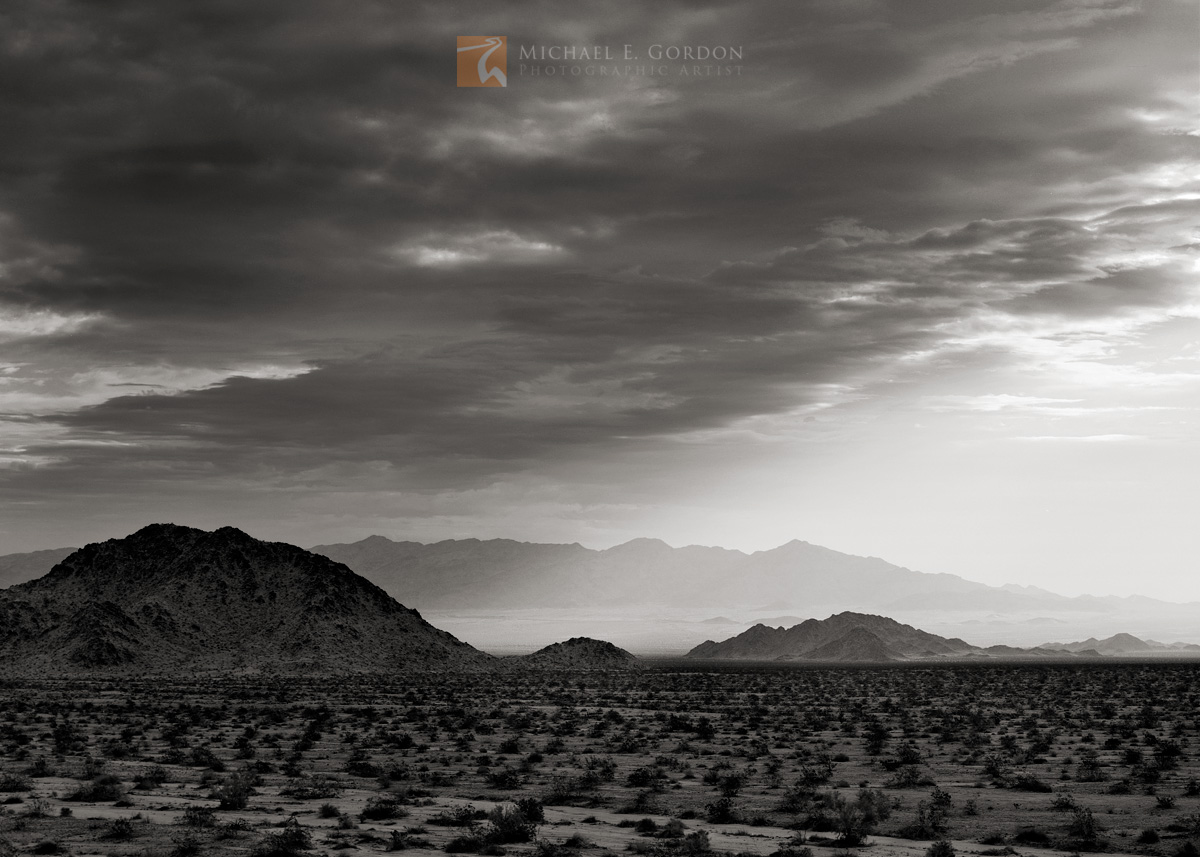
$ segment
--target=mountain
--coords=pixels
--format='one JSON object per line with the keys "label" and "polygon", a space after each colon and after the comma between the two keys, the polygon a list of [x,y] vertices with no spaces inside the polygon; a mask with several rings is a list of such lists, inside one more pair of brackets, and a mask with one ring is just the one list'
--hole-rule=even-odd
{"label": "mountain", "polygon": [[392,671],[452,667],[478,669],[494,659],[425,622],[419,613],[396,602],[384,591],[341,564],[291,545],[261,541],[229,526],[212,532],[169,524],[153,524],[125,538],[91,544],[68,555],[41,578],[0,591],[0,659],[5,671],[48,673],[98,669],[149,670],[204,669],[268,671]]}
{"label": "mountain", "polygon": [[543,669],[585,670],[604,669],[637,669],[640,665],[638,659],[627,651],[605,641],[582,637],[576,637],[563,642],[553,644],[528,655],[505,659],[522,668]]}
{"label": "mountain", "polygon": [[1034,587],[984,585],[954,575],[917,572],[876,558],[854,556],[797,540],[771,550],[748,553],[720,548],[693,546],[674,548],[656,539],[639,539],[604,550],[592,550],[577,544],[539,544],[504,540],[451,540],[428,544],[372,536],[356,543],[318,545],[311,550],[346,564],[407,604],[430,610],[475,610],[537,608],[631,608],[635,607],[718,608],[724,616],[735,608],[760,614],[849,610],[907,616],[923,622],[944,615],[1093,617],[1113,617],[1114,622],[1144,624],[1153,615],[1166,615],[1174,625],[1192,628],[1200,617],[1200,604],[1182,605],[1148,599],[1059,595]]}
{"label": "mountain", "polygon": [[[504,539],[459,539],[427,544],[372,536],[354,543],[318,545],[311,550],[349,567],[404,604],[436,616],[438,624],[489,649],[526,651],[574,635],[610,640],[633,651],[675,655],[714,635],[704,619],[718,615],[745,629],[757,623],[790,626],[801,616],[826,615],[843,611],[885,615],[951,638],[960,636],[1018,647],[1038,645],[1048,637],[1046,624],[1054,624],[1059,638],[1105,637],[1117,630],[1172,639],[1189,639],[1200,625],[1200,603],[1176,604],[1140,597],[1064,597],[1033,586],[990,586],[947,574],[926,574],[870,557],[853,556],[800,541],[753,553],[702,546],[675,548],[657,539],[639,539],[601,551],[574,544],[537,544]],[[28,576],[34,554],[19,559]],[[46,572],[54,559],[42,558]]]}
{"label": "mountain", "polygon": [[797,660],[829,662],[878,662],[937,657],[960,657],[978,653],[980,649],[959,639],[940,637],[886,617],[846,611],[823,620],[809,619],[790,628],[757,625],[743,633],[722,642],[706,641],[689,652],[686,657],[712,659]]}
{"label": "mountain", "polygon": [[76,548],[58,548],[24,553],[19,553],[0,556],[0,589],[30,581],[46,574],[49,569],[72,553]]}
{"label": "mountain", "polygon": [[[574,544],[537,544],[498,539],[484,541],[473,539],[443,541],[428,545],[415,542],[394,542],[376,535],[355,543],[314,546],[313,551],[343,563],[377,583],[403,602],[426,608],[492,609],[496,608],[618,606],[636,603],[699,605],[711,602],[703,589],[726,584],[744,554],[719,548],[691,547],[676,549],[659,540],[639,539],[599,552]],[[683,579],[690,582],[684,589],[678,585]]]}
{"label": "mountain", "polygon": [[[1200,604],[1181,605],[1137,597],[1061,596],[1033,586],[989,586],[952,575],[917,572],[876,558],[854,556],[797,540],[770,550],[747,553],[715,547],[689,546],[676,549],[657,539],[638,539],[601,551],[576,544],[537,544],[504,539],[447,540],[430,544],[373,536],[354,543],[317,545],[310,550],[349,567],[407,605],[426,610],[471,610],[658,606],[682,608],[739,608],[760,613],[846,609],[923,618],[938,614],[1037,615],[1135,617],[1139,625],[1157,611],[1186,626],[1200,614]],[[0,585],[26,581],[48,570],[69,551],[62,550],[0,556]]]}
{"label": "mountain", "polygon": [[674,548],[656,539],[639,539],[604,550],[591,550],[576,544],[538,544],[503,540],[450,540],[430,544],[394,542],[378,535],[350,544],[317,545],[312,550],[345,564],[378,584],[402,601],[428,609],[463,609],[656,605],[682,607],[777,604],[791,606],[827,605],[886,610],[900,601],[935,610],[939,604],[988,604],[991,609],[1029,608],[1038,599],[944,574],[926,574],[895,566],[880,559],[852,556],[801,541],[750,554],[721,548],[693,546]]}
{"label": "mountain", "polygon": [[1041,648],[1054,651],[1063,651],[1077,653],[1091,650],[1103,655],[1117,656],[1174,652],[1187,653],[1200,652],[1200,646],[1193,644],[1165,644],[1154,641],[1143,640],[1129,633],[1119,633],[1100,640],[1093,637],[1086,640],[1069,643],[1044,643]]}

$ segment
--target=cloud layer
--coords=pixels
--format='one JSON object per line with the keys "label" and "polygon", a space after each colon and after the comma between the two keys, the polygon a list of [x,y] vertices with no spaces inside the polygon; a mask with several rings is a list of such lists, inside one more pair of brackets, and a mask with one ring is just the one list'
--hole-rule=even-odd
{"label": "cloud layer", "polygon": [[[166,514],[200,523],[240,523],[301,541],[330,541],[376,531],[421,538],[473,533],[609,541],[664,525],[683,537],[740,544],[810,536],[802,523],[747,530],[740,509],[797,498],[747,476],[768,459],[798,467],[840,449],[846,479],[864,488],[902,474],[853,464],[856,450],[880,449],[901,422],[926,421],[947,445],[1063,437],[1163,443],[1187,459],[1200,371],[1197,329],[1196,37],[1191,3],[1066,0],[997,4],[937,2],[459,4],[449,7],[203,0],[180,8],[134,1],[115,11],[75,2],[6,4],[0,23],[0,277],[0,498],[0,543],[14,551],[115,534]],[[631,45],[641,54],[652,44],[743,46],[737,76],[624,76],[520,74],[517,44]],[[509,36],[509,88],[455,89],[453,40],[465,30]],[[729,490],[728,507],[712,502],[693,534],[673,523],[700,485]],[[948,567],[957,555],[914,555]]]}

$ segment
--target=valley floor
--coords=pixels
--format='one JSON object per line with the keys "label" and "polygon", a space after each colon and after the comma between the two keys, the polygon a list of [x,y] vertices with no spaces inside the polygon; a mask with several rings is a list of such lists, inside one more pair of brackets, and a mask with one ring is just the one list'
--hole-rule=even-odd
{"label": "valley floor", "polygon": [[403,850],[562,855],[626,852],[649,854],[816,854],[924,855],[931,840],[945,839],[959,855],[1035,855],[1053,850],[1166,855],[1193,854],[1200,841],[1200,664],[1004,665],[832,669],[664,662],[642,671],[316,678],[276,677],[132,677],[108,680],[4,682],[0,689],[0,854],[191,855],[360,853]]}

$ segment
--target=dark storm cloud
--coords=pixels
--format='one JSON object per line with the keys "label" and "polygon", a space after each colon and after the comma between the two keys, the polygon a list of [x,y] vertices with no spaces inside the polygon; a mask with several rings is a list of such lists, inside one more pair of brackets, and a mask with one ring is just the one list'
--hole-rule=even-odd
{"label": "dark storm cloud", "polygon": [[[1182,202],[1158,201],[1163,173],[1194,154],[1195,140],[1132,115],[1179,108],[1170,93],[1190,78],[1185,2],[944,3],[464,4],[446,6],[206,1],[178,7],[160,4],[14,3],[0,13],[0,208],[4,258],[0,301],[16,318],[12,362],[42,371],[5,407],[66,436],[21,448],[51,462],[17,473],[14,491],[104,485],[100,473],[158,484],[173,473],[199,480],[259,467],[291,471],[317,460],[389,463],[450,485],[568,455],[602,461],[630,437],[676,436],[821,401],[827,385],[862,385],[907,355],[946,348],[954,325],[980,317],[1101,317],[1181,300],[1175,233],[1190,214]],[[516,78],[505,92],[453,88],[453,37],[473,31],[509,33],[511,75],[516,44],[744,44],[742,77],[699,81]],[[1110,56],[1119,46],[1143,72],[1115,75]],[[53,401],[38,398],[48,376],[62,391]],[[154,392],[112,397],[126,383]]]}

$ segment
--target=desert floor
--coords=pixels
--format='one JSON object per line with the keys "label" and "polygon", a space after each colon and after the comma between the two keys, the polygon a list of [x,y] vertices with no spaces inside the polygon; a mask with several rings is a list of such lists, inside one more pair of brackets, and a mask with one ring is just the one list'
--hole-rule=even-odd
{"label": "desert floor", "polygon": [[286,676],[130,676],[108,680],[8,681],[0,685],[0,854],[153,855],[322,854],[408,850],[555,855],[630,852],[648,854],[815,854],[924,855],[933,840],[944,840],[956,854],[1003,855],[1085,851],[1161,855],[1194,854],[1200,839],[1200,665],[1182,663],[828,668],[657,662],[642,670],[305,678]]}

